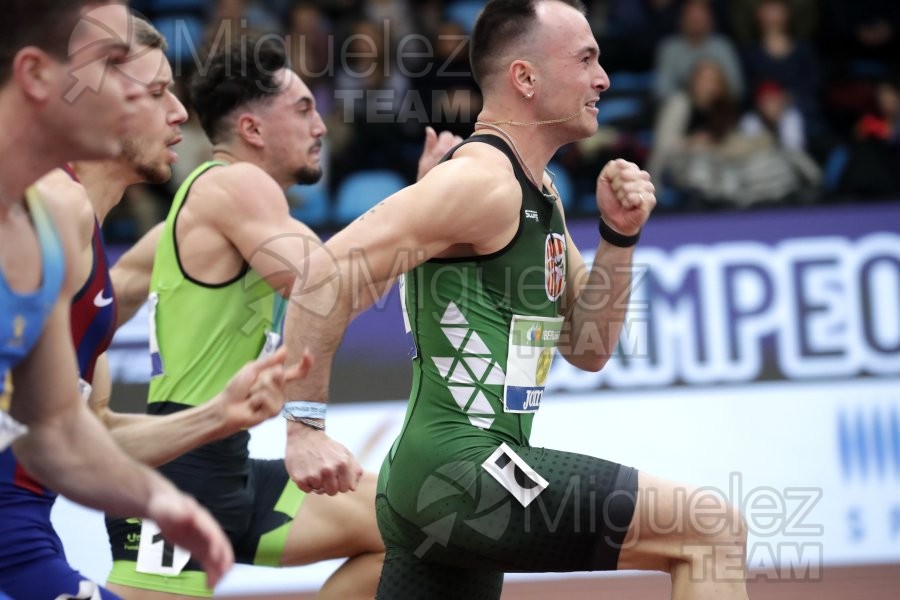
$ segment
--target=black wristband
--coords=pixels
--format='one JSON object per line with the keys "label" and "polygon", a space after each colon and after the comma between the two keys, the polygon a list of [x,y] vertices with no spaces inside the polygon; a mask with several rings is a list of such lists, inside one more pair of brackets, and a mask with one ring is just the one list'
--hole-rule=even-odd
{"label": "black wristband", "polygon": [[635,235],[625,235],[618,232],[611,228],[602,217],[599,220],[599,227],[600,237],[608,243],[617,247],[626,248],[631,247],[637,244],[640,238],[640,230]]}

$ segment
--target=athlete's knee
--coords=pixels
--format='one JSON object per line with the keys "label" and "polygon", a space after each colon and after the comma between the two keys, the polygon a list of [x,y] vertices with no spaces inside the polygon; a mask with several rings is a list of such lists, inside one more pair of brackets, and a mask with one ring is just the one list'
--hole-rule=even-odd
{"label": "athlete's knee", "polygon": [[731,504],[719,494],[709,493],[703,503],[690,507],[683,548],[685,557],[691,560],[701,557],[716,555],[729,558],[731,560],[743,559],[746,552],[748,529],[746,520],[738,507]]}
{"label": "athlete's knee", "polygon": [[709,490],[702,490],[695,493],[689,503],[687,512],[688,520],[686,530],[689,538],[699,541],[722,542],[737,541],[746,537],[747,528],[745,519],[738,508],[727,501],[721,493]]}

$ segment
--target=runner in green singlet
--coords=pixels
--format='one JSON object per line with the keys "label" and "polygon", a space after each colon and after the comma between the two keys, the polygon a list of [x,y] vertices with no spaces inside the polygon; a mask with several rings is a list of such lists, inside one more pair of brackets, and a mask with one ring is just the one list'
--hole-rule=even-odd
{"label": "runner in green singlet", "polygon": [[[490,0],[480,14],[471,39],[472,70],[485,98],[475,133],[418,183],[393,195],[328,241],[324,249],[302,265],[308,277],[295,288],[287,319],[289,361],[308,345],[314,356],[310,378],[287,387],[290,401],[327,403],[331,361],[356,299],[366,292],[351,275],[364,263],[376,284],[404,271],[405,314],[415,347],[413,386],[403,428],[382,466],[376,502],[378,522],[387,551],[377,597],[381,599],[499,599],[504,573],[628,569],[663,570],[671,574],[674,598],[747,598],[744,570],[745,527],[739,512],[714,496],[719,527],[709,528],[694,508],[678,502],[686,488],[604,459],[531,446],[529,436],[555,349],[577,368],[600,370],[616,346],[626,315],[634,245],[656,202],[649,175],[628,161],[614,160],[604,166],[597,180],[600,240],[593,265],[587,268],[566,230],[561,203],[546,166],[560,146],[590,136],[597,130],[597,103],[611,82],[599,63],[599,48],[578,0]],[[289,426],[288,471],[302,489],[342,489],[352,481],[352,469],[336,471],[321,457],[331,440],[308,422],[295,419]],[[640,424],[597,423],[598,436],[607,427],[633,427],[641,444]]]}

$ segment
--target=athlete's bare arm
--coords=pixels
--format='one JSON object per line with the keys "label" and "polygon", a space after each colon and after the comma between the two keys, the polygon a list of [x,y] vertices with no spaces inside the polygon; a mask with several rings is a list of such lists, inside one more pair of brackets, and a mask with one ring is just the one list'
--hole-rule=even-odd
{"label": "athlete's bare arm", "polygon": [[90,407],[106,426],[119,446],[135,459],[152,466],[161,465],[197,447],[252,427],[279,413],[284,403],[286,382],[305,376],[310,364],[306,358],[286,371],[283,367],[287,351],[282,348],[271,356],[250,362],[233,376],[224,390],[202,405],[167,415],[154,415],[114,412],[109,407],[111,385],[106,354],[100,356],[95,366]]}
{"label": "athlete's bare arm", "polygon": [[[130,459],[119,449],[78,396],[76,365],[69,324],[69,299],[75,284],[71,275],[72,260],[67,260],[67,279],[41,335],[28,357],[13,369],[14,386],[11,415],[29,427],[29,431],[14,443],[15,452],[25,468],[50,487],[76,501],[113,514],[149,517],[158,522],[164,536],[170,541],[189,549],[203,564],[211,582],[216,582],[233,563],[233,554],[229,543],[210,515],[154,471]],[[77,243],[73,223],[51,208],[67,258],[77,254]]]}
{"label": "athlete's bare arm", "polygon": [[94,213],[89,199],[83,186],[72,179],[70,175],[62,169],[54,169],[35,183],[45,203],[56,212],[65,211],[67,218],[74,226],[76,245],[81,249],[89,247],[93,233]]}
{"label": "athlete's bare arm", "polygon": [[117,305],[117,328],[128,322],[146,301],[148,296],[157,245],[165,223],[159,223],[142,236],[133,246],[120,257],[110,270],[110,274],[115,292]]}
{"label": "athlete's bare arm", "polygon": [[[558,347],[561,355],[574,366],[590,371],[598,371],[604,366],[616,347],[624,324],[632,280],[632,258],[635,247],[621,248],[600,240],[590,271],[585,266],[583,259],[567,231],[567,250],[568,254],[566,292],[562,309],[565,319]],[[635,235],[646,221],[655,204],[654,188],[647,173],[628,161],[620,159],[608,162],[597,179],[597,203],[604,220],[615,230],[624,235]]]}
{"label": "athlete's bare arm", "polygon": [[[113,412],[109,407],[111,388],[108,362],[105,354],[98,359],[94,372],[90,407],[111,432],[114,439],[129,455],[142,462],[155,466],[166,462],[196,447],[253,426],[279,413],[284,400],[283,381],[304,375],[308,364],[303,364],[287,373],[283,372],[284,353],[279,353],[276,357],[249,363],[233,377],[229,385],[206,404],[171,415],[157,416]],[[52,210],[74,215],[76,254],[67,258],[76,267],[71,271],[72,289],[80,289],[90,274],[93,257],[92,242],[95,214],[83,186],[61,170],[56,170],[38,182],[43,196],[53,199],[46,202]],[[123,300],[118,291],[123,289],[128,313],[133,313],[147,297],[155,247],[161,230],[161,224],[143,238],[125,259],[124,265],[118,271],[119,281],[115,283],[118,302]]]}
{"label": "athlete's bare arm", "polygon": [[[467,256],[491,253],[504,247],[516,233],[521,205],[521,189],[507,158],[499,151],[480,143],[462,147],[453,160],[437,166],[419,182],[391,196],[355,221],[328,241],[325,248],[315,253],[309,261],[305,280],[296,286],[288,310],[286,341],[289,351],[288,365],[299,359],[304,347],[308,347],[313,354],[313,368],[308,379],[288,385],[288,398],[327,402],[332,358],[352,313],[354,300],[364,293],[367,280],[353,275],[365,268],[374,282],[386,281],[434,257]],[[329,439],[325,434],[300,424],[288,423],[288,444],[286,459],[289,473],[302,490],[320,489],[331,495],[353,489],[359,468],[343,447]]]}
{"label": "athlete's bare arm", "polygon": [[[262,168],[248,162],[239,162],[223,167],[211,169],[195,182],[178,219],[176,230],[182,264],[190,271],[205,264],[207,273],[223,266],[222,256],[205,259],[200,254],[211,251],[217,245],[226,244],[236,251],[235,266],[245,261],[278,292],[286,296],[290,293],[296,273],[290,266],[302,264],[309,249],[317,247],[320,243],[318,236],[308,227],[290,216],[288,204],[282,189]],[[221,279],[230,273],[223,272],[212,277]]]}

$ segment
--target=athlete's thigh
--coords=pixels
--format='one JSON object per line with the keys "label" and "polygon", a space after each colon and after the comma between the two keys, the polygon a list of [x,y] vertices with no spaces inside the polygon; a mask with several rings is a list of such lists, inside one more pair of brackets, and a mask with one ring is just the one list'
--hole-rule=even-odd
{"label": "athlete's thigh", "polygon": [[[399,514],[384,495],[379,497],[378,516],[387,545],[405,548],[424,561],[465,568],[514,572],[609,570],[616,568],[619,550],[632,518],[637,487],[636,471],[629,467],[585,455],[532,447],[506,447],[501,455],[490,458],[497,463],[492,475],[480,461],[454,469],[439,469],[442,477],[429,477],[416,494],[416,514]],[[525,470],[532,470],[538,477],[527,474]]]}
{"label": "athlete's thigh", "polygon": [[332,558],[349,557],[364,553],[385,551],[377,526],[375,514],[375,503],[376,475],[365,472],[355,491],[332,496],[313,494],[307,494],[290,527],[282,561],[282,565],[301,565]]}
{"label": "athlete's thigh", "polygon": [[[118,596],[85,577],[69,565],[62,556],[38,560],[31,564],[16,567],[16,576],[12,579],[5,579],[2,584],[3,590],[13,598],[19,599],[42,600],[122,600]],[[0,593],[0,599],[4,598]]]}
{"label": "athlete's thigh", "polygon": [[426,562],[421,560],[407,549],[388,547],[375,600],[499,600],[502,591],[503,572],[497,571],[461,568]]}
{"label": "athlete's thigh", "polygon": [[698,488],[656,477],[644,472],[639,472],[638,497],[634,516],[619,556],[618,569],[667,570],[672,560],[685,558],[693,553],[709,551],[709,546],[702,545],[699,540],[709,539],[712,543],[717,536],[740,533],[729,529],[739,526],[739,517],[735,520],[734,508],[727,503],[720,490],[709,488]]}

